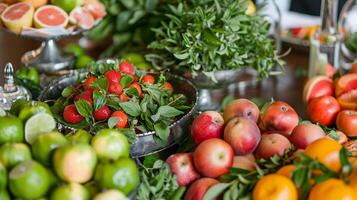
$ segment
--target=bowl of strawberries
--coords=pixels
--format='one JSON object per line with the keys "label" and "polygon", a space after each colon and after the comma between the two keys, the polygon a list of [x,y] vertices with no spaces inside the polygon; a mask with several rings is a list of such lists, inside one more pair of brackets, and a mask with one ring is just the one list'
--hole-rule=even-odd
{"label": "bowl of strawberries", "polygon": [[131,153],[133,157],[138,157],[170,147],[180,141],[196,109],[198,93],[194,85],[189,81],[182,77],[168,73],[160,72],[149,72],[136,70],[134,65],[126,61],[120,61],[111,59],[91,64],[86,71],[76,72],[73,74],[65,76],[50,83],[43,91],[40,97],[41,101],[47,101],[52,105],[51,109],[58,123],[59,129],[64,133],[69,132],[66,130],[84,129],[94,134],[99,130],[107,128],[116,128],[128,137],[131,142]]}

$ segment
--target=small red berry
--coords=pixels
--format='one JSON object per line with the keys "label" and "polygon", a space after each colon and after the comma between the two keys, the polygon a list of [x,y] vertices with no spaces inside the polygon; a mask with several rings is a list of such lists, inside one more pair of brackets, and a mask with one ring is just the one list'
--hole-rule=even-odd
{"label": "small red berry", "polygon": [[121,77],[121,73],[117,71],[113,70],[108,70],[110,71],[105,72],[105,74],[104,74],[106,78],[107,78],[109,83],[120,83]]}
{"label": "small red berry", "polygon": [[140,85],[136,82],[135,82],[131,84],[130,83],[129,88],[135,88],[137,90],[138,94],[139,97],[142,93],[142,90]]}
{"label": "small red berry", "polygon": [[93,116],[96,121],[102,121],[106,120],[110,117],[111,113],[110,109],[105,105],[103,106],[99,109],[95,111],[94,110]]}
{"label": "small red berry", "polygon": [[162,86],[161,88],[167,90],[171,90],[172,91],[173,90],[173,86],[168,82],[165,82]]}
{"label": "small red berry", "polygon": [[151,75],[144,75],[142,78],[142,83],[145,84],[151,85],[155,83],[155,78]]}
{"label": "small red berry", "polygon": [[112,113],[111,117],[116,117],[118,120],[116,126],[116,128],[123,128],[127,127],[128,123],[128,118],[126,114],[122,111],[116,111]]}
{"label": "small red berry", "polygon": [[133,64],[130,63],[126,61],[124,61],[120,63],[119,66],[119,70],[124,73],[129,74],[133,74],[134,72],[134,68]]}
{"label": "small red berry", "polygon": [[111,83],[110,85],[109,83],[108,91],[109,93],[116,94],[119,96],[122,94],[123,88],[120,83]]}
{"label": "small red berry", "polygon": [[121,98],[119,99],[123,102],[125,102],[129,101],[129,96],[127,94],[123,93],[122,93],[119,98]]}
{"label": "small red berry", "polygon": [[80,122],[85,118],[79,114],[77,110],[75,105],[74,104],[70,104],[65,107],[63,113],[63,117],[66,122],[75,124]]}
{"label": "small red berry", "polygon": [[88,76],[88,77],[84,83],[83,85],[84,85],[85,90],[89,90],[94,89],[94,88],[90,86],[96,79],[96,77],[94,76]]}
{"label": "small red berry", "polygon": [[89,104],[93,105],[92,92],[91,90],[87,90],[74,97],[74,101],[77,101],[82,99],[87,101]]}

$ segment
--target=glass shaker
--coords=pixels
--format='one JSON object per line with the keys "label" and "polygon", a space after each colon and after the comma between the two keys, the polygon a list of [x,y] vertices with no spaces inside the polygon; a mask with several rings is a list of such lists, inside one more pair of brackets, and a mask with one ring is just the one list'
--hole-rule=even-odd
{"label": "glass shaker", "polygon": [[342,37],[340,51],[340,59],[339,57],[341,71],[344,73],[350,70],[353,62],[357,62],[357,21],[356,23],[357,15],[357,0],[348,0],[343,7],[340,14],[338,24],[338,28],[340,33]]}
{"label": "glass shaker", "polygon": [[339,55],[339,46],[341,36],[337,30],[337,10],[338,0],[322,0],[320,16],[321,20],[320,28],[318,29],[310,40],[310,47],[309,70],[308,75],[310,78],[319,75],[328,75],[328,67],[332,68],[339,69],[339,61],[338,63]]}
{"label": "glass shaker", "polygon": [[0,108],[1,108],[6,111],[10,110],[12,103],[19,99],[24,99],[29,100],[31,99],[31,95],[29,91],[25,88],[21,86],[15,84],[14,74],[14,70],[12,65],[13,64],[9,63],[5,65],[4,72],[4,83],[3,88],[1,85],[0,87]]}

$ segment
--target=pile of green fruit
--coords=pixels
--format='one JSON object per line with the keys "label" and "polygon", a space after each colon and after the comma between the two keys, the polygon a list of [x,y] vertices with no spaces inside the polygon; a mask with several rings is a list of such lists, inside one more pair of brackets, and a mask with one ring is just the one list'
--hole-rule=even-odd
{"label": "pile of green fruit", "polygon": [[78,199],[85,200],[94,199],[98,200],[109,199],[124,199],[133,192],[139,183],[139,175],[135,162],[129,157],[130,146],[126,137],[119,131],[112,129],[104,129],[97,132],[95,136],[81,129],[65,136],[56,131],[54,120],[47,104],[41,102],[21,100],[15,103],[11,109],[10,114],[0,117],[0,199],[5,200],[18,198],[23,199],[44,199],[57,200]]}

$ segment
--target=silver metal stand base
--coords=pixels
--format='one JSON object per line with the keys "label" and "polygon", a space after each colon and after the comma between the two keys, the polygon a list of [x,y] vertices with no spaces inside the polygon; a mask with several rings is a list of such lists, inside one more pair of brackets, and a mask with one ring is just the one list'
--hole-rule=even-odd
{"label": "silver metal stand base", "polygon": [[43,41],[40,48],[27,52],[23,55],[21,60],[24,65],[28,66],[32,66],[38,69],[41,73],[50,74],[54,74],[60,70],[68,69],[72,67],[74,63],[75,59],[74,55],[68,54],[61,51],[56,44],[54,40],[47,40]]}

